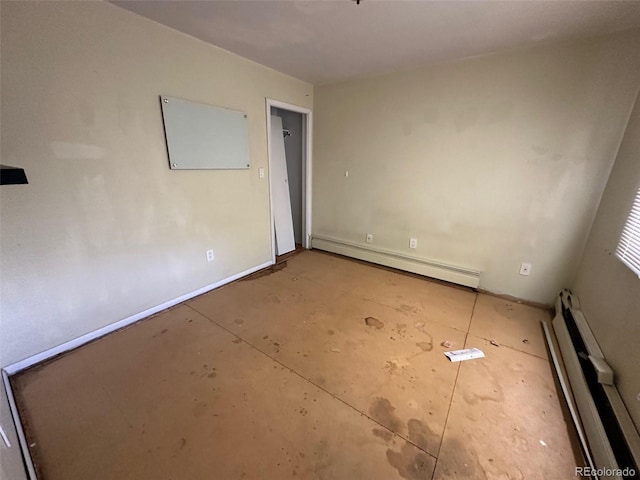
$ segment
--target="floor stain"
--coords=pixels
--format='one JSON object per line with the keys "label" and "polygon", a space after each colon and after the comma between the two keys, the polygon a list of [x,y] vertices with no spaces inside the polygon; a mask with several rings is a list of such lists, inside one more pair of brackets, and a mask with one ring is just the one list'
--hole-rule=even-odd
{"label": "floor stain", "polygon": [[253,274],[243,278],[239,281],[249,281],[253,280],[270,275],[286,268],[287,262],[285,261],[259,271]]}
{"label": "floor stain", "polygon": [[242,343],[242,339],[238,337],[232,341],[234,342],[232,343],[238,344]]}
{"label": "floor stain", "polygon": [[328,444],[326,440],[320,440],[314,453],[314,460],[313,470],[316,475],[314,475],[314,478],[327,478],[328,476],[325,471],[330,468],[331,464],[331,457]]}
{"label": "floor stain", "polygon": [[335,331],[331,329],[330,329],[326,332],[330,335],[334,335],[335,333]]}
{"label": "floor stain", "polygon": [[[457,478],[462,479],[487,480],[487,473],[481,465],[476,452],[471,448],[469,448],[470,444],[469,440],[461,441],[454,437],[444,441],[440,451],[456,452],[454,454],[444,455],[441,454],[438,463],[439,476],[443,478]],[[501,476],[498,478],[512,478],[511,476],[507,477]]]}
{"label": "floor stain", "polygon": [[385,366],[382,368],[390,374],[396,373],[402,375],[410,365],[410,364],[405,358],[392,357],[386,361]]}
{"label": "floor stain", "polygon": [[[428,446],[435,446],[439,440],[439,436],[419,420],[414,418],[409,420],[408,425],[409,439],[414,445],[406,442],[399,452],[391,449],[386,450],[387,460],[398,472],[401,477],[409,480],[430,479],[434,469],[435,463],[434,457],[424,452]],[[372,403],[369,411],[373,419],[388,427],[396,433],[401,429],[402,422],[396,414],[395,409],[387,399],[379,397]],[[393,438],[392,432],[374,427],[372,433],[388,442]]]}
{"label": "floor stain", "polygon": [[415,445],[424,450],[429,451],[429,447],[433,447],[433,451],[435,451],[440,437],[427,426],[417,419],[414,418],[409,420],[408,424],[409,440],[415,444]]}
{"label": "floor stain", "polygon": [[[425,351],[429,351],[432,349],[433,343],[433,338],[425,329],[425,323],[421,321],[414,323],[415,328],[422,333],[428,337],[428,341],[424,342],[417,343],[417,345],[423,349]],[[427,344],[431,347],[427,350],[425,350],[421,344]]]}
{"label": "floor stain", "polygon": [[[216,378],[217,375],[215,366],[210,369],[209,369],[207,364],[203,365],[204,372],[199,375],[199,377]],[[190,373],[192,376],[195,372],[191,371]]]}
{"label": "floor stain", "polygon": [[377,397],[369,408],[369,412],[372,418],[388,428],[395,432],[399,432],[402,426],[402,422],[399,417],[395,413],[395,409],[391,404],[388,399],[385,398]]}
{"label": "floor stain", "polygon": [[372,433],[376,436],[382,439],[386,442],[388,442],[392,440],[394,436],[394,434],[388,430],[379,428],[374,428],[373,430],[372,428]]}
{"label": "floor stain", "polygon": [[375,327],[377,329],[381,329],[384,327],[384,323],[376,318],[374,317],[366,317],[365,320],[366,325],[371,327]]}
{"label": "floor stain", "polygon": [[401,310],[407,312],[413,313],[417,313],[418,312],[418,308],[417,307],[404,304],[403,303],[400,307]]}
{"label": "floor stain", "polygon": [[504,393],[500,383],[500,378],[492,371],[487,368],[485,364],[478,363],[477,367],[484,370],[484,374],[480,374],[485,381],[476,385],[472,391],[468,390],[464,391],[462,396],[467,404],[474,405],[482,401],[502,402],[504,399]]}
{"label": "floor stain", "polygon": [[419,450],[408,443],[405,443],[400,452],[389,449],[386,452],[387,460],[398,472],[401,477],[408,480],[419,480],[430,479],[432,475],[434,467],[434,459],[429,455]]}
{"label": "floor stain", "polygon": [[417,342],[416,345],[421,348],[424,352],[428,352],[432,350],[433,348],[432,342]]}
{"label": "floor stain", "polygon": [[245,322],[241,319],[235,319],[234,322],[235,323],[238,325],[241,325]]}
{"label": "floor stain", "polygon": [[200,417],[206,413],[207,408],[208,404],[205,402],[199,402],[193,409],[193,416],[196,417]]}
{"label": "floor stain", "polygon": [[386,361],[384,369],[390,374],[392,374],[396,372],[398,368],[398,365],[394,362],[390,361]]}
{"label": "floor stain", "polygon": [[406,333],[407,325],[405,324],[396,324],[396,331],[398,335],[400,338],[404,338],[404,337]]}
{"label": "floor stain", "polygon": [[513,304],[509,303],[498,303],[494,305],[494,310],[502,316],[511,319],[511,318],[515,318],[514,315],[514,308]]}
{"label": "floor stain", "polygon": [[168,328],[164,328],[166,329],[161,330],[161,332],[154,335],[150,338],[156,338],[167,333],[168,332]]}
{"label": "floor stain", "polygon": [[509,443],[514,453],[519,453],[526,454],[529,452],[530,448],[529,440],[524,436],[517,431],[516,431],[509,436],[510,440]]}

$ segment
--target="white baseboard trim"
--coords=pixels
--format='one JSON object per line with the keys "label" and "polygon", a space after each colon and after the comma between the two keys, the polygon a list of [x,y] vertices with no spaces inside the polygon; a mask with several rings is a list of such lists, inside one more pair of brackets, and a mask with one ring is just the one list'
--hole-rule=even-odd
{"label": "white baseboard trim", "polygon": [[9,365],[2,368],[2,378],[19,441],[20,447],[27,471],[30,480],[37,480],[34,464],[30,455],[26,439],[13,393],[9,377],[23,370],[61,354],[74,349],[101,337],[125,327],[154,314],[241,278],[273,265],[272,260],[216,282],[129,317],[100,328],[57,346]]}
{"label": "white baseboard trim", "polygon": [[339,254],[406,271],[474,288],[478,288],[480,281],[480,272],[462,267],[449,265],[380,248],[375,248],[365,245],[316,235],[312,235],[311,247],[313,248]]}
{"label": "white baseboard trim", "polygon": [[195,291],[188,293],[164,303],[146,310],[124,319],[115,322],[59,345],[4,367],[3,372],[10,376],[56,356],[76,348],[117,330],[121,329],[142,319],[224,285],[262,269],[273,265],[272,260],[244,271],[203,287]]}
{"label": "white baseboard trim", "polygon": [[37,480],[37,477],[34,465],[30,455],[26,439],[26,436],[21,423],[17,406],[15,400],[7,371],[3,368],[2,373],[2,379],[10,408],[11,413],[15,426],[21,451],[28,476],[30,480]]}

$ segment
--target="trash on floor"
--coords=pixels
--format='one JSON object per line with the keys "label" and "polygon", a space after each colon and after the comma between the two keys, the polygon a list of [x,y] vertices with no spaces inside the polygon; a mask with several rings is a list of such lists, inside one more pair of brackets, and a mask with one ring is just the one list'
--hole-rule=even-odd
{"label": "trash on floor", "polygon": [[499,347],[499,343],[492,339],[490,340],[490,344],[494,346]]}
{"label": "trash on floor", "polygon": [[540,444],[543,446],[547,446],[547,444],[542,440],[540,440]]}
{"label": "trash on floor", "polygon": [[485,355],[480,349],[476,348],[469,348],[471,349],[466,349],[444,352],[444,355],[452,362],[456,362],[485,357]]}
{"label": "trash on floor", "polygon": [[331,346],[330,351],[336,353],[340,353],[341,351],[342,350],[336,347],[332,347]]}
{"label": "trash on floor", "polygon": [[524,339],[523,338],[522,343],[527,344],[529,343],[529,340],[528,339]]}
{"label": "trash on floor", "polygon": [[447,340],[443,341],[440,345],[446,348],[449,348],[453,346],[453,343]]}

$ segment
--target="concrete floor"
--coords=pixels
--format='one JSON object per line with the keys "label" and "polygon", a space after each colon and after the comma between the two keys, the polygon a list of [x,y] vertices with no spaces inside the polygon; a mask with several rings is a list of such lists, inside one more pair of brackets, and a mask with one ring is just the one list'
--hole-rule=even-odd
{"label": "concrete floor", "polygon": [[[547,312],[516,303],[314,251],[291,257],[285,269],[210,292],[13,378],[13,385],[41,479],[262,479],[266,478],[369,479],[534,479],[573,478],[574,467],[581,462],[574,454],[574,431],[562,408],[539,321],[548,320]],[[475,346],[485,350],[486,358],[450,364],[443,351]]]}

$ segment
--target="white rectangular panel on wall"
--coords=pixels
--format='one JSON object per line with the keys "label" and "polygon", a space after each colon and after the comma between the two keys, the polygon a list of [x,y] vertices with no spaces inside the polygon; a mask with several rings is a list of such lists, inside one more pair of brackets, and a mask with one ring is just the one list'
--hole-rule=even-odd
{"label": "white rectangular panel on wall", "polygon": [[160,96],[170,168],[175,169],[246,169],[250,167],[248,127],[247,115],[242,112],[165,96]]}

